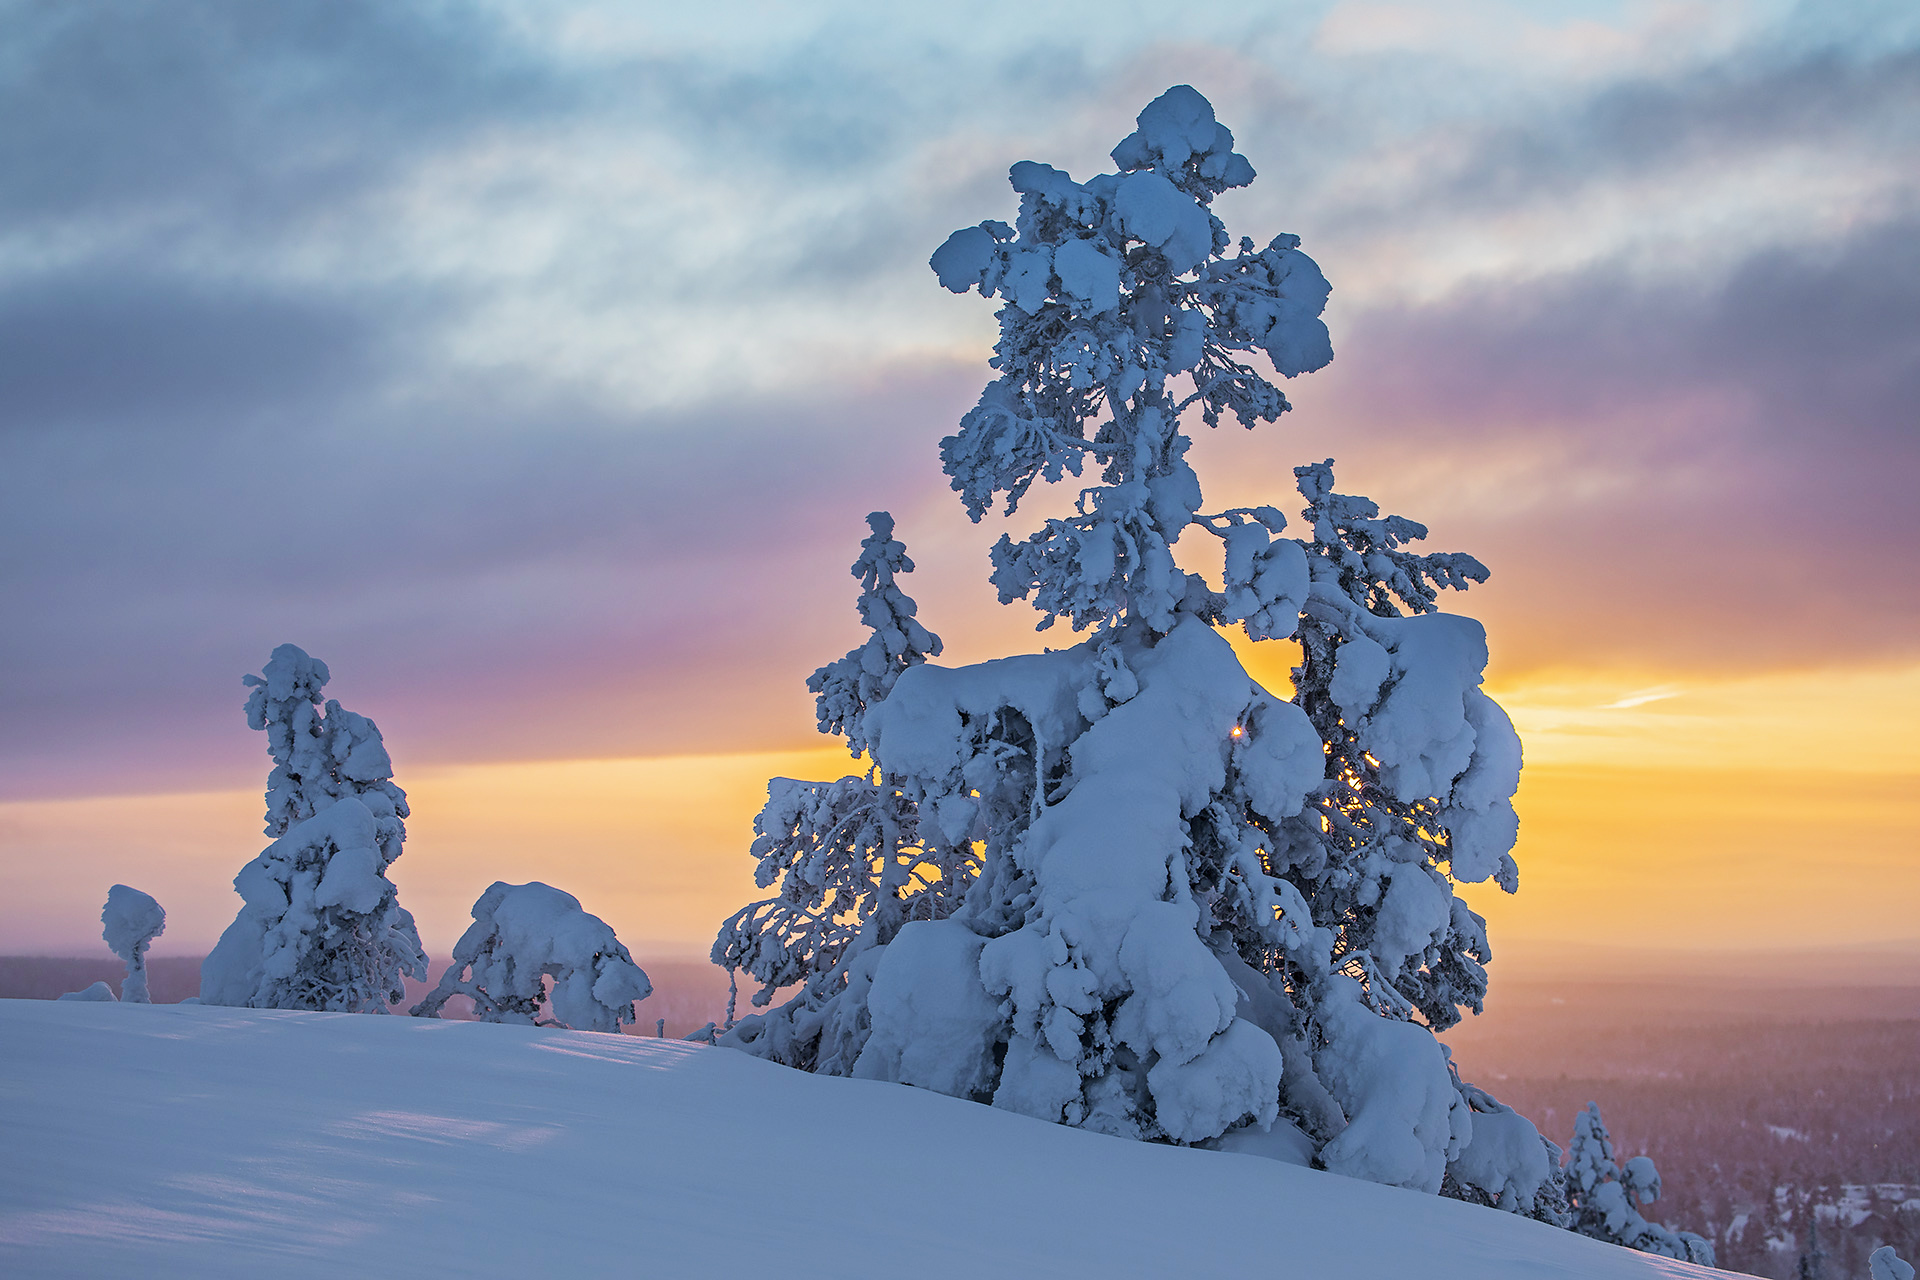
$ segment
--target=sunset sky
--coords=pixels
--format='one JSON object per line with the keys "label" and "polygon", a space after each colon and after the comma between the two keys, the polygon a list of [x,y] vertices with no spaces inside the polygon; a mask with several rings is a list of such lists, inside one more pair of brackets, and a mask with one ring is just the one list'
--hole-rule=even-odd
{"label": "sunset sky", "polygon": [[[240,905],[230,877],[259,847],[265,737],[246,728],[240,677],[292,640],[331,665],[330,694],[379,722],[416,812],[395,878],[431,952],[445,953],[489,881],[543,878],[575,893],[645,955],[703,953],[719,920],[752,893],[748,826],[770,775],[834,776],[849,762],[815,731],[805,675],[861,639],[848,571],[870,509],[891,509],[919,570],[907,585],[954,663],[1072,641],[987,586],[986,548],[1038,515],[968,524],[936,453],[987,377],[993,305],[940,290],[925,262],[950,229],[1014,213],[1006,167],[1029,157],[1091,177],[1148,99],[1182,81],[1206,93],[1261,177],[1215,206],[1235,236],[1297,232],[1332,282],[1333,366],[1286,386],[1296,411],[1255,432],[1200,430],[1194,458],[1212,507],[1268,502],[1293,512],[1292,467],[1334,456],[1340,485],[1431,526],[1431,547],[1478,555],[1493,580],[1448,604],[1488,624],[1489,682],[1525,739],[1519,896],[1469,895],[1520,953],[1920,943],[1920,120],[1920,5],[1887,3],[1340,3],[865,5],[170,3],[75,6],[0,1],[0,952],[93,953],[108,884],[146,888],[171,914],[156,955],[203,952]],[[1286,645],[1247,647],[1249,669],[1284,684]]]}

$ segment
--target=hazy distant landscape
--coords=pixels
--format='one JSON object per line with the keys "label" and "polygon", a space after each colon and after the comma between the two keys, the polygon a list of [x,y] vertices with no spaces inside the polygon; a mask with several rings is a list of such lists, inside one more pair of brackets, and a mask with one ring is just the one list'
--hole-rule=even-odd
{"label": "hazy distant landscape", "polygon": [[1780,965],[1743,980],[1727,975],[1692,981],[1523,981],[1494,985],[1488,1014],[1447,1034],[1465,1079],[1481,1081],[1565,1146],[1575,1110],[1596,1099],[1624,1153],[1651,1155],[1663,1175],[1662,1219],[1711,1238],[1721,1267],[1768,1277],[1795,1276],[1810,1209],[1817,1207],[1828,1280],[1867,1275],[1867,1254],[1878,1244],[1892,1244],[1909,1257],[1920,1240],[1920,1085],[1912,1066],[1920,1056],[1920,982],[1889,985],[1781,984]]}

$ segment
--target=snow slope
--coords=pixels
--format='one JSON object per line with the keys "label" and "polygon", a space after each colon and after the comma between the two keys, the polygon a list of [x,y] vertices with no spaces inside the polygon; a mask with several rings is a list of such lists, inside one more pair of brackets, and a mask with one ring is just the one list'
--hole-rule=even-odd
{"label": "snow slope", "polygon": [[408,1018],[216,1008],[0,1000],[0,1275],[23,1276],[546,1276],[702,1274],[802,1277],[1162,1277],[1224,1274],[1489,1280],[1511,1277],[1676,1277],[1720,1274],[1612,1247],[1498,1212],[1243,1155],[1141,1144],[1074,1130],[899,1085],[805,1075],[728,1050],[644,1038]]}

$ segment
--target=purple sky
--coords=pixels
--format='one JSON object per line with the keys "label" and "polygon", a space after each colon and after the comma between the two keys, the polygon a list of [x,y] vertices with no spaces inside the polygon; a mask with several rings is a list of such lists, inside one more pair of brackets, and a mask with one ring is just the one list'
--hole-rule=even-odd
{"label": "purple sky", "polygon": [[1207,93],[1262,179],[1219,205],[1233,233],[1299,232],[1334,284],[1335,366],[1288,388],[1298,410],[1270,429],[1202,444],[1223,497],[1278,501],[1293,464],[1335,455],[1344,486],[1432,525],[1437,548],[1472,550],[1496,575],[1476,602],[1507,676],[1564,667],[1721,675],[1915,663],[1920,645],[1912,551],[1920,521],[1920,13],[1910,4],[1464,5],[1443,25],[1419,4],[1142,7],[991,5],[963,21],[856,6],[761,8],[327,4],[0,5],[0,799],[256,785],[264,749],[243,726],[240,676],[289,639],[325,658],[348,705],[376,715],[403,763],[762,750],[810,741],[804,674],[857,639],[847,574],[868,509],[890,507],[923,570],[911,586],[957,660],[1042,641],[985,586],[985,553],[1000,526],[969,527],[938,472],[937,445],[984,382],[991,307],[940,291],[924,261],[951,228],[1012,213],[1006,165],[1031,156],[1088,177],[1149,97],[1178,81]]}

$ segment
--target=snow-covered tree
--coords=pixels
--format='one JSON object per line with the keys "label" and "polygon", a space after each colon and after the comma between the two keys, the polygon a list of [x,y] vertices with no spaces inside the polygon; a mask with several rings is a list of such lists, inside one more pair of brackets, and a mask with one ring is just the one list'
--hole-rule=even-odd
{"label": "snow-covered tree", "polygon": [[1829,1256],[1819,1240],[1817,1206],[1809,1205],[1807,1213],[1806,1243],[1796,1262],[1795,1280],[1826,1280],[1826,1261]]}
{"label": "snow-covered tree", "polygon": [[[860,958],[888,942],[908,920],[945,919],[974,876],[969,848],[923,843],[915,802],[872,772],[828,782],[771,779],[768,802],[755,820],[756,885],[779,887],[774,897],[749,904],[724,922],[712,953],[713,961],[761,983],[752,1003],[764,1008],[779,987],[801,988],[782,1008],[741,1027],[735,1042],[752,1041],[756,1053],[793,1066],[845,1075],[864,1043],[867,1028],[862,1005],[840,999],[850,983],[861,989],[869,978]],[[916,622],[917,604],[898,587],[897,576],[913,569],[887,512],[874,512],[852,575],[862,584],[857,610],[871,633],[867,641],[811,676],[820,732],[842,735],[855,758],[867,751],[865,715],[888,696],[902,672],[941,652],[941,640]],[[844,1025],[836,1015],[844,1007],[853,1015]]]}
{"label": "snow-covered tree", "polygon": [[1712,1243],[1695,1233],[1672,1230],[1646,1220],[1639,1209],[1654,1202],[1661,1193],[1661,1180],[1653,1161],[1645,1155],[1630,1158],[1623,1167],[1616,1161],[1615,1149],[1596,1103],[1591,1102],[1576,1116],[1574,1135],[1567,1154],[1566,1177],[1568,1198],[1574,1214],[1573,1230],[1594,1238],[1657,1255],[1713,1266],[1715,1261]]}
{"label": "snow-covered tree", "polygon": [[119,997],[122,1002],[151,1003],[147,976],[146,953],[153,940],[165,932],[165,911],[151,895],[121,884],[111,885],[102,913],[103,937],[110,949],[127,964],[127,971]]}
{"label": "snow-covered tree", "polygon": [[884,700],[903,671],[942,652],[942,641],[916,620],[917,606],[898,586],[896,576],[914,571],[903,544],[893,538],[894,522],[890,512],[876,511],[867,516],[870,531],[850,572],[863,586],[856,606],[870,634],[866,642],[841,658],[816,670],[806,684],[815,695],[820,732],[845,735],[850,752],[858,757],[868,749],[862,725],[866,708]]}
{"label": "snow-covered tree", "polygon": [[[1329,363],[1325,278],[1292,235],[1233,243],[1210,202],[1255,175],[1201,94],[1180,85],[1149,104],[1112,156],[1119,170],[1081,183],[1042,163],[1012,167],[1019,217],[955,232],[931,259],[943,286],[1002,298],[994,380],[941,449],[948,477],[975,520],[1001,500],[1012,515],[1034,483],[1095,472],[1068,514],[992,549],[992,578],[1004,603],[1020,599],[1090,635],[1072,648],[949,669],[903,657],[886,688],[863,692],[852,729],[822,708],[821,723],[869,750],[877,801],[775,789],[755,850],[785,906],[765,914],[807,927],[723,930],[716,960],[807,986],[788,1005],[735,1026],[726,1042],[813,1069],[902,1081],[1113,1134],[1193,1144],[1285,1115],[1328,1169],[1438,1191],[1452,1164],[1516,1206],[1551,1178],[1537,1133],[1472,1145],[1473,1109],[1432,1030],[1479,1006],[1489,953],[1481,920],[1453,895],[1454,882],[1493,879],[1510,890],[1519,745],[1504,714],[1478,690],[1487,650],[1478,624],[1436,612],[1438,592],[1485,578],[1471,557],[1408,552],[1424,528],[1333,490],[1330,463],[1297,470],[1308,536],[1279,537],[1288,520],[1272,505],[1204,514],[1184,423],[1270,423],[1291,406],[1252,358],[1291,378]],[[1296,638],[1304,650],[1291,701],[1253,682],[1218,628],[1239,625],[1255,641]],[[882,878],[915,857],[938,868],[939,907],[917,917]],[[1218,587],[1175,563],[1176,543],[1194,528],[1223,543]],[[803,939],[799,947],[745,945],[746,936]],[[829,916],[840,950],[812,945]]]}
{"label": "snow-covered tree", "polygon": [[274,767],[269,777],[265,834],[278,838],[238,873],[233,884],[246,903],[202,966],[201,1000],[207,1004],[382,1013],[404,997],[403,976],[425,979],[428,968],[411,915],[400,906],[387,870],[403,849],[406,795],[392,780],[392,764],[375,722],[320,697],[329,675],[326,665],[291,644],[276,647],[262,674],[243,677],[252,691],[246,706],[249,726],[266,731]]}
{"label": "snow-covered tree", "polygon": [[613,1032],[635,1020],[634,1003],[651,994],[651,982],[607,923],[585,911],[574,896],[540,882],[516,885],[495,881],[473,905],[473,923],[454,946],[453,959],[434,990],[410,1011],[415,1016],[438,1016],[449,997],[461,994],[471,999],[476,1016],[483,1021]]}

